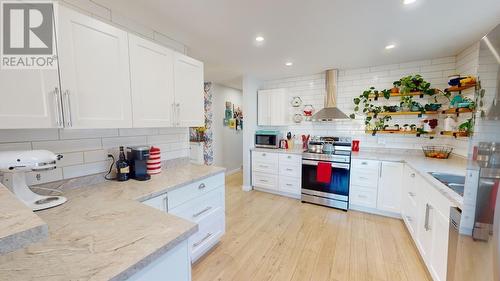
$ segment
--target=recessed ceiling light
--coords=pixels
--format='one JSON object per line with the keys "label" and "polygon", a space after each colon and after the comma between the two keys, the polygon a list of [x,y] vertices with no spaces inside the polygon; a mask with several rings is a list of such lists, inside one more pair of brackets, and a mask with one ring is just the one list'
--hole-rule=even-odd
{"label": "recessed ceiling light", "polygon": [[386,48],[384,49],[388,50],[392,49],[396,47],[394,44],[390,44],[384,47]]}
{"label": "recessed ceiling light", "polygon": [[288,66],[292,66],[293,64],[293,62],[286,62],[285,65]]}
{"label": "recessed ceiling light", "polygon": [[403,4],[408,5],[416,2],[416,0],[403,0]]}
{"label": "recessed ceiling light", "polygon": [[255,41],[259,42],[263,42],[264,41],[264,37],[260,36],[257,36],[255,39]]}

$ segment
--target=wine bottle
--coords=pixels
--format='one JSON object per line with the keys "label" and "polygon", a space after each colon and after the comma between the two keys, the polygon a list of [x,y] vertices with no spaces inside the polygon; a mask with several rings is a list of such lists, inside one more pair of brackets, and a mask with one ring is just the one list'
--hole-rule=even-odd
{"label": "wine bottle", "polygon": [[123,146],[120,146],[119,160],[116,162],[117,172],[117,180],[120,181],[126,181],[129,179],[129,175],[130,171],[128,162],[126,160],[123,148]]}

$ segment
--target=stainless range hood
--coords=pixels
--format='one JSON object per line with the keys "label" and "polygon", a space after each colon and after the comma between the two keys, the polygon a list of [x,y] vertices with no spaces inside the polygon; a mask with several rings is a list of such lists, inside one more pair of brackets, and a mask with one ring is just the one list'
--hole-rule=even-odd
{"label": "stainless range hood", "polygon": [[325,122],[342,119],[349,119],[349,117],[336,107],[337,89],[337,83],[338,69],[326,70],[326,88],[325,107],[318,112],[312,116],[312,121],[317,122]]}

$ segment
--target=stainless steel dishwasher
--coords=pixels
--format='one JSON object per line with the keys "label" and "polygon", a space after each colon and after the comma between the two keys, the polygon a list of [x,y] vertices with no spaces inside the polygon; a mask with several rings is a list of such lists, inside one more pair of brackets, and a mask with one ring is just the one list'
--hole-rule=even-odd
{"label": "stainless steel dishwasher", "polygon": [[451,207],[450,212],[449,232],[448,249],[448,254],[447,277],[447,281],[451,281],[455,280],[455,269],[456,263],[459,234],[460,223],[462,212],[459,208],[455,207]]}

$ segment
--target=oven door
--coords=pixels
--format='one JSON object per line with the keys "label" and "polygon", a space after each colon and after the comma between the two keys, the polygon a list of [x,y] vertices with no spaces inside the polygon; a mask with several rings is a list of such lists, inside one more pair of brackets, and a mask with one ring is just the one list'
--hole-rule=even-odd
{"label": "oven door", "polygon": [[318,182],[316,178],[317,172],[318,161],[304,159],[302,163],[302,193],[310,195],[324,197],[348,202],[350,174],[350,164],[344,163],[331,163],[332,171],[330,183],[324,183]]}

